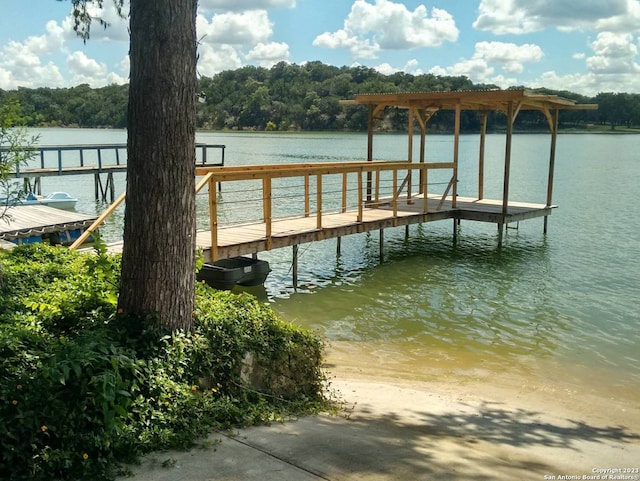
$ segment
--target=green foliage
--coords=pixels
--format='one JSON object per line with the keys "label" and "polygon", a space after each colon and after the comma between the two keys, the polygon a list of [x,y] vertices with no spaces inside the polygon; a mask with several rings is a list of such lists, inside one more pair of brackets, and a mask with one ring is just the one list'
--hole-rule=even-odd
{"label": "green foliage", "polygon": [[149,451],[173,447],[188,447],[212,429],[261,423],[326,407],[320,365],[323,346],[317,338],[277,319],[271,310],[250,296],[215,291],[203,285],[197,285],[194,332],[167,332],[154,327],[154,320],[128,317],[117,314],[115,302],[119,277],[119,258],[108,256],[100,245],[94,254],[80,254],[66,249],[30,244],[0,254],[5,281],[0,288],[0,478],[12,480],[85,479],[110,479],[122,470],[123,463]]}
{"label": "green foliage", "polygon": [[[361,93],[437,91],[495,89],[495,85],[475,84],[465,76],[438,76],[431,74],[414,75],[400,72],[385,76],[374,69],[363,67],[336,67],[316,61],[300,65],[281,62],[268,69],[252,66],[222,72],[211,78],[202,76],[198,81],[198,91],[206,95],[207,103],[197,103],[197,127],[206,129],[255,130],[350,130],[361,131],[367,129],[367,108],[360,106],[341,106],[339,101]],[[125,128],[128,97],[128,85],[112,85],[92,90],[87,84],[71,88],[59,89],[42,88],[0,92],[0,105],[10,100],[17,100],[22,108],[14,115],[28,126],[68,126]],[[593,99],[570,92],[541,89],[542,93],[555,94],[585,103],[600,103],[599,111],[561,111],[560,126],[569,128],[583,127],[587,124],[640,125],[640,96],[633,94],[600,94]],[[547,119],[539,112],[521,111],[515,127],[525,130],[547,130]],[[407,131],[408,111],[387,109],[382,128],[397,131]],[[441,111],[429,121],[429,130],[450,131],[453,127],[453,114]],[[480,127],[479,116],[466,110],[462,115],[461,126],[463,132],[478,131]],[[499,113],[492,113],[488,119],[488,130],[505,128],[505,116]]]}
{"label": "green foliage", "polygon": [[31,148],[37,141],[38,137],[29,137],[25,129],[18,126],[20,121],[20,105],[14,98],[0,104],[0,220],[8,215],[9,208],[21,199],[23,193],[20,186],[13,177],[16,170],[25,165],[37,152]]}

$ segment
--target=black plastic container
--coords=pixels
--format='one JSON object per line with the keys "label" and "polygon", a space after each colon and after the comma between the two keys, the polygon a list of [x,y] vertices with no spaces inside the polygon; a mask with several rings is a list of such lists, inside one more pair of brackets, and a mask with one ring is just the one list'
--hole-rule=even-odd
{"label": "black plastic container", "polygon": [[210,286],[220,290],[231,290],[236,284],[244,286],[255,286],[263,284],[271,270],[267,261],[243,257],[234,257],[232,258],[219,260],[212,263],[205,263],[197,275],[198,281],[204,281]]}

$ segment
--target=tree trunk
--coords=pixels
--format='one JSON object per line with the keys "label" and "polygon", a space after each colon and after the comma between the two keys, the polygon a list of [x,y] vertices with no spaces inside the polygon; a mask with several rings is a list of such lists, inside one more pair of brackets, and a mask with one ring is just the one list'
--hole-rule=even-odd
{"label": "tree trunk", "polygon": [[128,122],[127,198],[126,202],[119,309],[126,314],[155,315],[162,326],[174,329],[190,329],[194,304],[195,236],[195,145],[196,38],[195,25],[197,0],[130,0],[130,82]]}

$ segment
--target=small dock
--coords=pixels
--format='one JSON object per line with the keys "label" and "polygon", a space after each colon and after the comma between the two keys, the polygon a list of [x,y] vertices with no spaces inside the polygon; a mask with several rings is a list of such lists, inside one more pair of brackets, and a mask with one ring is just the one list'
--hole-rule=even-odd
{"label": "small dock", "polygon": [[[95,200],[115,202],[115,186],[113,173],[126,172],[127,144],[84,144],[82,145],[46,146],[33,147],[33,160],[29,167],[18,167],[15,173],[15,178],[23,178],[24,192],[32,192],[42,195],[42,177],[80,175],[94,175]],[[199,166],[224,166],[226,145],[197,143],[195,163]],[[217,159],[213,159],[215,150]],[[6,149],[0,147],[0,152]]]}
{"label": "small dock", "polygon": [[[96,217],[88,215],[40,205],[13,206],[7,210],[7,217],[0,220],[0,239],[18,245],[25,243],[42,242],[44,238],[49,238],[55,244],[62,244],[69,245],[87,228],[95,222]],[[3,243],[4,247],[9,245]]]}

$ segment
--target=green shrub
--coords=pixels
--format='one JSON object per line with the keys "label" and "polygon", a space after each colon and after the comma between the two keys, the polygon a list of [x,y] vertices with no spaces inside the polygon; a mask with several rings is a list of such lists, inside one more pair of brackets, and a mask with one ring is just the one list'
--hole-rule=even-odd
{"label": "green shrub", "polygon": [[149,451],[172,447],[187,447],[212,429],[260,423],[326,407],[320,367],[323,345],[317,338],[277,319],[272,310],[248,295],[239,296],[197,285],[195,329],[191,332],[165,332],[146,320],[116,314],[119,261],[100,250],[94,255],[81,255],[65,249],[38,245],[21,247],[9,252],[0,252],[0,407],[0,478],[13,480],[30,479],[111,479],[127,461]]}

